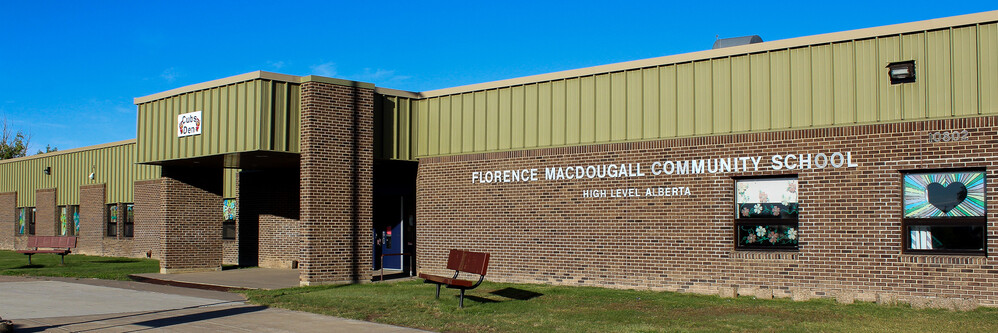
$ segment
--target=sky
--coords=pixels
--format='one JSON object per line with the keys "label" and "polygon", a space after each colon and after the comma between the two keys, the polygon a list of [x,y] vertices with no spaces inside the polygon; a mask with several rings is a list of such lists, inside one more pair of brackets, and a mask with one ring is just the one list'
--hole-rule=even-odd
{"label": "sky", "polygon": [[487,2],[379,1],[12,1],[0,1],[0,118],[6,118],[10,125],[31,135],[31,154],[49,144],[63,150],[135,138],[137,108],[132,99],[183,86],[259,70],[296,75],[318,75],[373,83],[380,87],[412,91],[424,91],[710,49],[715,39],[756,34],[769,41],[981,12],[998,9],[997,1],[774,1],[685,1],[677,4],[667,1],[491,1]]}

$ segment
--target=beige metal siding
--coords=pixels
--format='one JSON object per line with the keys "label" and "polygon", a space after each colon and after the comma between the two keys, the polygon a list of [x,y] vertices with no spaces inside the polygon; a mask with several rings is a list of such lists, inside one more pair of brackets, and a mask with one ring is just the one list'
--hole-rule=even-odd
{"label": "beige metal siding", "polygon": [[[185,93],[140,104],[138,118],[138,163],[144,163],[259,150],[298,152],[299,128],[299,85],[285,82],[257,79]],[[202,111],[203,127],[201,135],[179,138],[176,133],[177,115],[196,111]]]}
{"label": "beige metal siding", "polygon": [[[80,203],[79,192],[80,185],[107,184],[107,202],[133,202],[133,181],[157,179],[160,175],[160,167],[135,164],[135,143],[127,143],[86,150],[63,153],[54,153],[49,156],[44,155],[0,163],[0,192],[18,192],[18,207],[35,206],[35,190],[57,188],[57,205],[75,205]],[[51,167],[51,175],[45,175],[42,170],[47,167]],[[94,173],[94,180],[89,177],[90,173]]]}
{"label": "beige metal siding", "polygon": [[[461,154],[546,147],[750,132],[998,114],[998,49],[998,30],[995,23],[983,24],[782,49],[538,82],[430,98],[422,101],[430,108],[413,110],[420,122],[413,134],[417,142],[412,157]],[[888,63],[908,60],[916,61],[917,82],[890,86],[885,67]],[[440,119],[439,106],[447,100],[461,100],[461,118]],[[466,117],[474,117],[474,127],[463,122]]]}

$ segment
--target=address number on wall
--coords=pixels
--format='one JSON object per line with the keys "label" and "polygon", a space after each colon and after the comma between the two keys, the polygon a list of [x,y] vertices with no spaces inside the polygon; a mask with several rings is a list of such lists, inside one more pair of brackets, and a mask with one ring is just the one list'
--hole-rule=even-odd
{"label": "address number on wall", "polygon": [[963,130],[961,131],[942,131],[932,132],[928,134],[928,141],[932,143],[939,142],[944,142],[965,141],[969,140],[969,136],[970,134],[968,130]]}

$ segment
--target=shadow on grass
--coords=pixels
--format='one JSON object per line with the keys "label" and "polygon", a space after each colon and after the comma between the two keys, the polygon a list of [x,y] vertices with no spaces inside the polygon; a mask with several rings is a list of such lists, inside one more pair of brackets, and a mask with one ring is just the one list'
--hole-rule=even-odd
{"label": "shadow on grass", "polygon": [[543,294],[531,291],[515,288],[510,287],[490,292],[490,294],[512,299],[519,300],[529,300],[543,295]]}
{"label": "shadow on grass", "polygon": [[123,258],[113,258],[111,259],[99,259],[91,261],[91,262],[98,263],[135,263],[140,262],[140,260]]}
{"label": "shadow on grass", "polygon": [[13,267],[9,269],[34,269],[47,267],[44,265],[35,264],[31,264],[29,265],[25,265],[17,267]]}

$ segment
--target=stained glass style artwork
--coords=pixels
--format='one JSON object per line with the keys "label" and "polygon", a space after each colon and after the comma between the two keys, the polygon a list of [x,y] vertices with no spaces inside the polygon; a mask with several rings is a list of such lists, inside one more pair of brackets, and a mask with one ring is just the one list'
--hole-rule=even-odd
{"label": "stained glass style artwork", "polygon": [[737,227],[739,246],[750,246],[754,247],[773,246],[798,246],[798,231],[795,225],[738,225]]}
{"label": "stained glass style artwork", "polygon": [[109,210],[108,214],[109,214],[110,223],[117,223],[118,217],[118,206],[116,205],[111,205],[110,207],[109,205]]}
{"label": "stained glass style artwork", "polygon": [[64,207],[60,207],[60,235],[64,236],[67,235],[67,207],[63,206]]}
{"label": "stained glass style artwork", "polygon": [[21,208],[19,209],[18,220],[18,234],[21,235],[25,234],[26,223],[25,219],[26,215],[26,210],[25,208]]}
{"label": "stained glass style artwork", "polygon": [[130,223],[134,222],[134,206],[133,204],[130,204],[126,205],[126,218],[125,223]]}
{"label": "stained glass style artwork", "polygon": [[237,216],[237,208],[235,199],[223,199],[223,210],[222,208],[223,215],[223,220],[235,220]]}
{"label": "stained glass style artwork", "polygon": [[80,223],[80,217],[79,208],[77,205],[73,210],[73,217],[74,235],[79,235]]}
{"label": "stained glass style artwork", "polygon": [[985,173],[981,171],[969,171],[967,172],[932,173],[905,174],[904,179],[904,217],[909,218],[964,217],[980,217],[985,215]]}
{"label": "stained glass style artwork", "polygon": [[772,178],[770,179],[758,179],[737,181],[736,192],[737,214],[739,218],[797,218],[799,205],[797,195],[798,183],[796,178]]}

